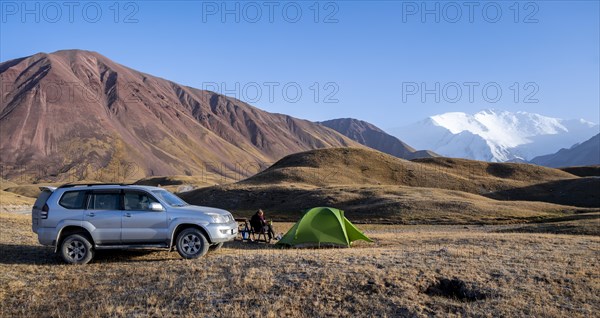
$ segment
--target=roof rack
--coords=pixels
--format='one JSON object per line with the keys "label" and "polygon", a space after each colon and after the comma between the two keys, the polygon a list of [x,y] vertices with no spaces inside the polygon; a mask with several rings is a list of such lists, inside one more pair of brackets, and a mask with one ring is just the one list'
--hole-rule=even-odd
{"label": "roof rack", "polygon": [[66,188],[80,186],[88,186],[86,187],[95,186],[103,186],[108,185],[123,186],[127,186],[131,184],[119,183],[97,183],[81,184],[77,184],[69,183],[60,186],[57,188]]}

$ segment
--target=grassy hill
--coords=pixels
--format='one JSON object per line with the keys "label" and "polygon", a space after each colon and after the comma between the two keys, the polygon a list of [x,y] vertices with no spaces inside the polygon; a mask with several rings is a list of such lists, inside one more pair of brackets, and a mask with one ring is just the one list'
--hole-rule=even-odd
{"label": "grassy hill", "polygon": [[46,183],[42,184],[38,184],[30,185],[32,184],[20,185],[15,185],[11,187],[5,189],[4,191],[12,193],[18,195],[31,198],[37,198],[40,192],[40,191],[39,187],[42,186],[46,185],[51,186],[58,186],[58,184],[51,184]]}
{"label": "grassy hill", "polygon": [[600,236],[600,213],[585,213],[560,217],[547,219],[542,222],[534,222],[516,227],[497,231],[500,232],[543,233],[564,234],[592,235],[597,237]]}
{"label": "grassy hill", "polygon": [[536,165],[520,163],[501,163],[487,162],[464,159],[439,157],[435,158],[414,159],[413,162],[424,164],[431,167],[435,167],[443,172],[461,176],[467,179],[500,179],[506,181],[520,181],[528,183],[533,183],[563,179],[573,178],[572,174],[566,171]]}
{"label": "grassy hill", "polygon": [[209,187],[179,194],[183,199],[193,204],[213,206],[230,210],[237,216],[248,217],[259,208],[265,209],[268,217],[281,221],[296,221],[302,214],[303,210],[316,206],[333,206],[344,210],[351,220],[363,223],[435,224],[492,224],[524,222],[595,210],[540,202],[514,201],[499,201],[464,192],[441,189],[400,186],[366,186],[344,185],[320,187],[312,187],[289,185],[252,185],[233,184],[231,185]]}
{"label": "grassy hill", "polygon": [[600,178],[594,177],[586,177],[584,178],[578,178],[545,182],[524,187],[504,190],[487,194],[487,197],[500,200],[538,201],[583,207],[600,207]]}
{"label": "grassy hill", "polygon": [[[280,220],[295,220],[305,209],[316,206],[333,206],[343,209],[352,220],[361,222],[419,224],[514,223],[550,218],[577,213],[598,211],[600,206],[589,195],[574,188],[557,197],[548,194],[550,188],[539,184],[584,184],[584,180],[564,171],[527,164],[510,164],[490,163],[459,159],[435,158],[408,161],[371,150],[347,148],[330,148],[299,153],[285,157],[264,171],[238,183],[202,188],[180,194],[183,199],[194,204],[215,206],[231,210],[240,215],[249,215],[258,208],[264,208],[271,217]],[[506,196],[509,191],[531,192],[518,197]]]}
{"label": "grassy hill", "polygon": [[0,178],[0,190],[3,190],[10,187],[16,186],[17,184],[11,181],[6,180],[2,178]]}
{"label": "grassy hill", "polygon": [[331,148],[308,151],[287,156],[265,170],[239,183],[249,185],[276,184],[301,184],[317,186],[334,185],[397,185],[446,189],[481,194],[530,185],[540,182],[573,178],[573,175],[560,170],[525,164],[491,163],[463,159],[439,158],[431,158],[409,161],[401,159],[373,150],[352,148]]}
{"label": "grassy hill", "polygon": [[[238,216],[248,216],[259,208],[265,209],[269,217],[277,220],[294,221],[308,208],[316,206],[333,206],[343,209],[352,220],[367,223],[432,224],[496,224],[519,223],[600,211],[600,179],[593,177],[580,177],[562,170],[526,164],[508,163],[492,163],[450,158],[432,158],[407,161],[374,150],[354,148],[330,148],[308,151],[286,156],[265,170],[247,179],[237,182],[233,179],[211,175],[187,176],[183,175],[151,177],[138,180],[136,184],[159,186],[180,194],[183,199],[193,204],[212,206],[228,209]],[[7,204],[27,204],[39,194],[39,185],[18,185],[3,181],[8,186],[3,193],[3,201]]]}
{"label": "grassy hill", "polygon": [[33,204],[35,200],[32,198],[25,196],[6,191],[2,190],[0,190],[0,208],[5,208],[8,206],[18,206],[25,205],[29,206]]}
{"label": "grassy hill", "polygon": [[560,168],[560,170],[582,177],[591,176],[600,176],[600,165],[593,165],[591,166],[580,166],[568,167]]}

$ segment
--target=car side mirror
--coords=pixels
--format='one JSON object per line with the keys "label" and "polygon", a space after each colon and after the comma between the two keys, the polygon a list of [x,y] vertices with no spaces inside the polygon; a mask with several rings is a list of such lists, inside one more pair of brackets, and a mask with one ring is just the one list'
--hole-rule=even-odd
{"label": "car side mirror", "polygon": [[160,203],[156,202],[152,202],[154,203],[150,203],[149,208],[152,211],[158,211],[156,212],[164,211],[164,208]]}

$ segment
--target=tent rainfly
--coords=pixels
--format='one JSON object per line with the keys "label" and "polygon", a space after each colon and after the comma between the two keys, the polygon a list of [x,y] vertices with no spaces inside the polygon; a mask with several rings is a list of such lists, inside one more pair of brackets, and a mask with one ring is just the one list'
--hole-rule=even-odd
{"label": "tent rainfly", "polygon": [[349,220],[345,218],[343,210],[327,207],[317,207],[308,210],[300,220],[279,240],[277,244],[297,247],[310,246],[325,246],[329,245],[346,247],[350,247],[351,243],[356,240],[364,240],[368,242],[373,242],[353,225]]}

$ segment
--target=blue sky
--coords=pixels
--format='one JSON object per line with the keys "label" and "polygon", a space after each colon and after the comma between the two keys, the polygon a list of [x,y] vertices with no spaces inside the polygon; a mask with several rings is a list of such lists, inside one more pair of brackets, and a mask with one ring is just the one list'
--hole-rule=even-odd
{"label": "blue sky", "polygon": [[96,51],[126,66],[189,86],[214,90],[239,98],[268,111],[314,120],[348,117],[363,119],[385,128],[404,125],[434,114],[452,111],[474,112],[488,108],[534,112],[562,118],[581,118],[595,122],[600,122],[600,67],[599,1],[479,2],[422,2],[418,1],[268,2],[173,1],[77,2],[2,1],[0,9],[0,61],[38,53],[75,48]]}

